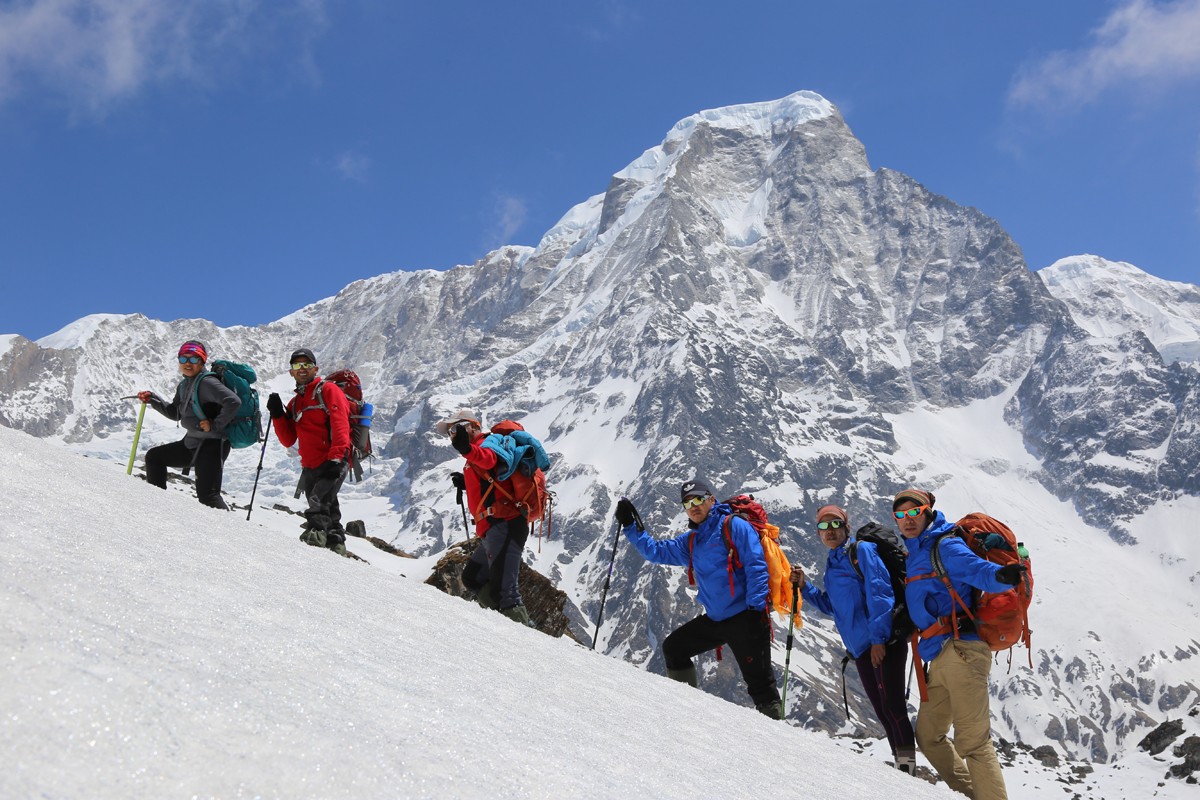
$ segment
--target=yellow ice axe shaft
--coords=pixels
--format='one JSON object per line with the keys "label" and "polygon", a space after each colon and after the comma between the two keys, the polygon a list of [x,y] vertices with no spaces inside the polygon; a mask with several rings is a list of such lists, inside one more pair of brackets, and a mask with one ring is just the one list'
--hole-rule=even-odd
{"label": "yellow ice axe shaft", "polygon": [[127,475],[131,475],[135,459],[146,407],[147,403],[142,402],[138,417],[130,456],[127,467]]}

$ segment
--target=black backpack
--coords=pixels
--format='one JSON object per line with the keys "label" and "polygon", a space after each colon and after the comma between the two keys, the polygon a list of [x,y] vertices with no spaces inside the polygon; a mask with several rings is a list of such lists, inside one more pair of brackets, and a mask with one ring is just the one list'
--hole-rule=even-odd
{"label": "black backpack", "polygon": [[893,615],[892,633],[888,643],[892,643],[898,640],[907,640],[915,630],[915,626],[910,617],[905,598],[907,549],[902,540],[896,532],[872,522],[861,527],[855,534],[854,541],[850,543],[848,550],[850,560],[859,577],[864,577],[857,558],[857,544],[864,541],[874,544],[880,557],[889,573],[895,600]]}

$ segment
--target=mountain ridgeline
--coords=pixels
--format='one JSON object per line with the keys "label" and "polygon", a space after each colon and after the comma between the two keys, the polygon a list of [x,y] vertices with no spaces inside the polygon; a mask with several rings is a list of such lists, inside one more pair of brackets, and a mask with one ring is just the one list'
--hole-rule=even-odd
{"label": "mountain ridgeline", "polygon": [[[1137,517],[1157,503],[1200,497],[1200,377],[1194,361],[1165,359],[1145,331],[1092,331],[1076,319],[1088,307],[1057,299],[996,220],[932,193],[907,175],[869,165],[865,151],[832,104],[802,91],[781,100],[702,112],[678,123],[661,142],[612,178],[607,190],[572,208],[536,247],[503,247],[476,264],[439,271],[399,272],[351,284],[337,295],[259,328],[219,328],[203,320],[153,321],[139,315],[90,318],[44,346],[18,338],[0,356],[0,423],[123,459],[128,453],[130,375],[166,384],[172,369],[163,357],[187,337],[205,339],[211,352],[256,364],[268,375],[282,373],[288,352],[302,344],[319,353],[324,365],[354,366],[376,407],[374,434],[389,469],[379,488],[393,500],[398,547],[423,555],[445,548],[453,538],[456,513],[447,474],[459,463],[431,426],[445,411],[464,405],[482,408],[490,419],[516,417],[542,439],[556,462],[548,478],[559,491],[557,543],[535,565],[571,595],[580,625],[595,619],[614,532],[611,511],[620,495],[635,500],[652,534],[680,530],[677,484],[698,473],[729,492],[752,491],[785,531],[784,549],[805,567],[823,564],[825,550],[806,530],[817,506],[837,501],[861,522],[885,517],[889,495],[915,481],[935,491],[956,479],[953,470],[905,456],[900,434],[912,436],[914,412],[929,415],[996,400],[995,430],[1016,430],[1038,467],[1025,473],[980,451],[978,470],[991,475],[1009,472],[1076,510],[1081,538],[1103,533],[1132,553],[1139,545]],[[1131,732],[1200,695],[1193,681],[1169,680],[1153,666],[1200,655],[1200,627],[1152,646],[1165,652],[1131,677],[1128,665],[1044,642],[1034,655],[1035,670],[994,680],[995,691],[1056,698],[1025,714],[1003,713],[996,730],[1035,745],[1049,740],[1069,754],[1107,760]],[[681,571],[650,567],[622,547],[615,566],[600,642],[605,651],[662,672],[659,641],[668,630],[697,613]],[[797,681],[791,716],[831,731],[845,725],[836,667],[842,649],[830,626],[817,620],[796,644],[822,666]],[[704,662],[704,686],[738,701],[732,666]],[[1088,686],[1114,687],[1132,682],[1139,688],[1100,703]],[[1176,568],[1193,584],[1199,571],[1195,549]]]}

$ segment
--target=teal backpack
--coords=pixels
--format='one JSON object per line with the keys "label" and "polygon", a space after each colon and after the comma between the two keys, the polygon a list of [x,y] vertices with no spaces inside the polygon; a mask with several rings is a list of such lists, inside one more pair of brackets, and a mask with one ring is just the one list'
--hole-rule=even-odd
{"label": "teal backpack", "polygon": [[[256,374],[253,368],[248,365],[224,360],[217,360],[212,363],[211,373],[238,396],[242,403],[237,416],[225,429],[232,448],[237,449],[252,446],[262,441],[262,426],[258,390],[252,387],[256,380]],[[193,408],[200,419],[206,418],[200,407],[198,396],[199,381],[192,397]]]}

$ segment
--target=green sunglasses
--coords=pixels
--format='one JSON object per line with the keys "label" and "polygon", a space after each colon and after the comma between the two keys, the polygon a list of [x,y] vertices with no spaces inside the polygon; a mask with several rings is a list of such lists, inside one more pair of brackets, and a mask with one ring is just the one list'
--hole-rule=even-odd
{"label": "green sunglasses", "polygon": [[836,530],[846,526],[846,523],[839,519],[834,519],[817,523],[817,528],[822,531],[832,529]]}

